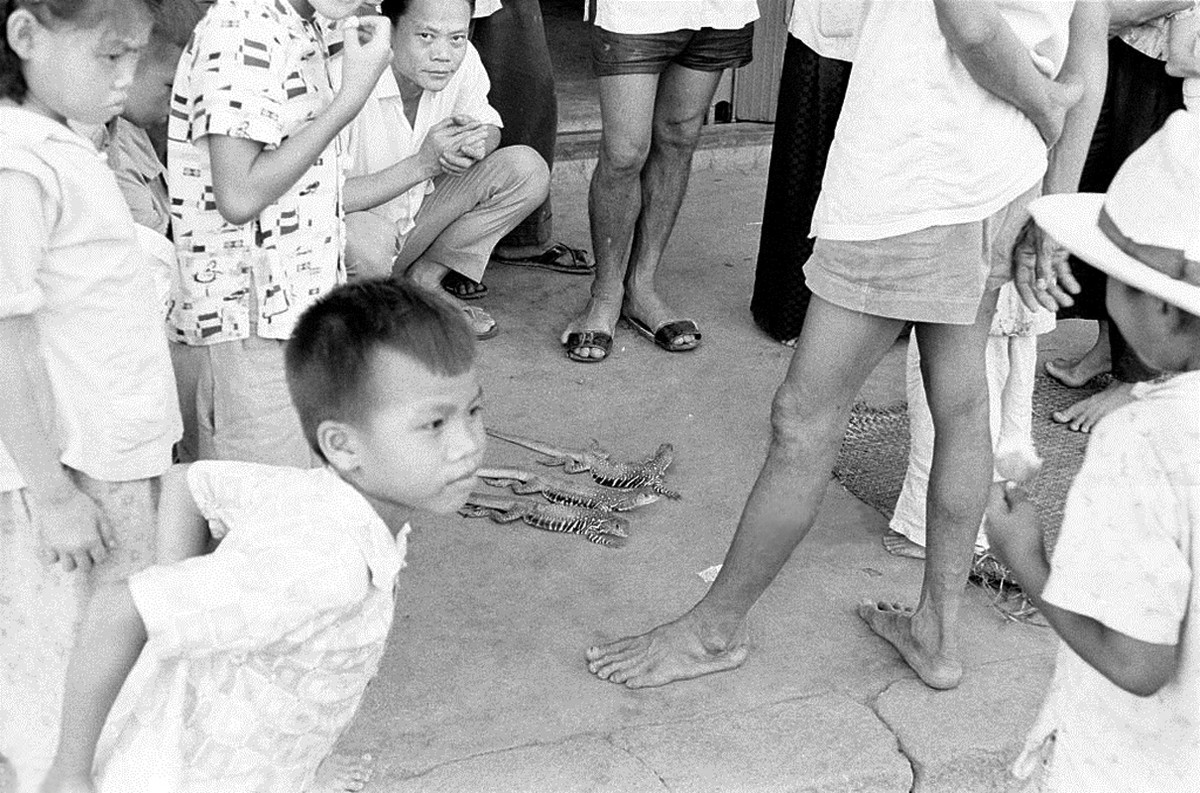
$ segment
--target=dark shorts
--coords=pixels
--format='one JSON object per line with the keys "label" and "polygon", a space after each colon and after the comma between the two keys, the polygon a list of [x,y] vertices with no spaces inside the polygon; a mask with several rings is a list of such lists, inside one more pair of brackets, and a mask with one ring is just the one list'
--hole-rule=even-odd
{"label": "dark shorts", "polygon": [[591,33],[591,44],[593,71],[599,77],[623,74],[661,74],[672,63],[697,71],[718,72],[728,68],[738,68],[749,64],[752,60],[754,22],[733,30],[707,28],[697,30],[687,29],[655,34],[629,34],[615,33],[593,25]]}

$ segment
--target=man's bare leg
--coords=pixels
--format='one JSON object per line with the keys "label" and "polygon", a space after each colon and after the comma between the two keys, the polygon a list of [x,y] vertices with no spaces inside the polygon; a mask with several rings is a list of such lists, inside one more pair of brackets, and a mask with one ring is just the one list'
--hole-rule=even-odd
{"label": "man's bare leg", "polygon": [[[592,330],[613,333],[620,313],[624,291],[624,281],[635,225],[642,208],[641,174],[649,152],[659,74],[631,74],[600,77],[599,84],[602,125],[600,151],[589,189],[589,214],[593,252],[596,268],[589,301],[584,310],[571,321],[563,332],[561,340],[566,343],[568,334]],[[576,354],[603,359],[605,351],[600,348],[581,347]]]}
{"label": "man's bare leg", "polygon": [[[703,121],[722,73],[698,71],[671,64],[660,80],[655,108],[650,151],[641,175],[641,212],[637,219],[628,273],[625,279],[624,312],[639,320],[652,329],[679,317],[662,302],[655,289],[656,271],[673,229],[688,186],[693,154],[700,137]],[[698,339],[688,333],[678,338],[679,347],[693,346]]]}
{"label": "man's bare leg", "polygon": [[974,326],[918,325],[916,329],[922,353],[922,371],[935,430],[935,440],[929,480],[926,514],[927,541],[925,570],[920,601],[915,611],[896,604],[861,603],[858,613],[878,635],[890,642],[926,684],[937,689],[953,688],[961,681],[962,667],[958,657],[957,622],[975,542],[993,472],[985,350],[997,293],[986,294]]}
{"label": "man's bare leg", "polygon": [[774,397],[772,413],[772,440],[765,462],[745,506],[721,572],[704,598],[682,617],[643,634],[592,647],[586,653],[590,671],[598,677],[633,688],[657,686],[739,666],[748,654],[740,639],[745,616],[814,524],[854,399],[870,373],[896,339],[904,323],[845,310],[814,296],[789,371]]}

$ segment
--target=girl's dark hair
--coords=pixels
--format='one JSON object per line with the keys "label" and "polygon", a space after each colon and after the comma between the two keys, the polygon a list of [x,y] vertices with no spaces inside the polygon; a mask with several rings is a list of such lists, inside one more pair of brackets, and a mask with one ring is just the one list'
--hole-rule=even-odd
{"label": "girl's dark hair", "polygon": [[[122,0],[0,0],[3,4],[2,23],[0,46],[0,98],[21,102],[25,99],[28,89],[23,73],[21,61],[8,41],[7,24],[12,13],[19,9],[26,9],[44,25],[50,26],[57,22],[70,22],[84,28],[99,24],[111,11],[114,5]],[[158,0],[124,0],[137,4],[154,13],[158,6]]]}

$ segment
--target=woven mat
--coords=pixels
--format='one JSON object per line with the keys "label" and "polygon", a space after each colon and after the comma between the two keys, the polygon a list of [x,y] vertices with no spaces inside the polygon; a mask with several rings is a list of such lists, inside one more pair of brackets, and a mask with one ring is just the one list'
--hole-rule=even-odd
{"label": "woven mat", "polygon": [[[879,410],[863,404],[854,406],[833,474],[852,494],[890,519],[900,493],[907,465],[909,450],[907,405],[902,404]],[[1110,378],[1096,378],[1083,388],[1071,390],[1039,371],[1036,379],[1033,400],[1033,435],[1036,448],[1044,460],[1042,470],[1030,488],[1031,497],[1037,506],[1044,531],[1047,548],[1052,548],[1060,527],[1067,491],[1082,463],[1089,435],[1072,431],[1052,420],[1051,414],[1101,390]]]}

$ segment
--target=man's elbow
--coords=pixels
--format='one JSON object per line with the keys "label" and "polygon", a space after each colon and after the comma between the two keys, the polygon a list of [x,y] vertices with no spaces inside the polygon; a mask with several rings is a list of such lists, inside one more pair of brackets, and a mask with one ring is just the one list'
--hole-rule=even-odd
{"label": "man's elbow", "polygon": [[1108,676],[1111,682],[1127,692],[1139,697],[1149,697],[1156,694],[1175,677],[1177,670],[1177,661],[1173,654],[1169,659],[1148,659],[1130,663]]}

